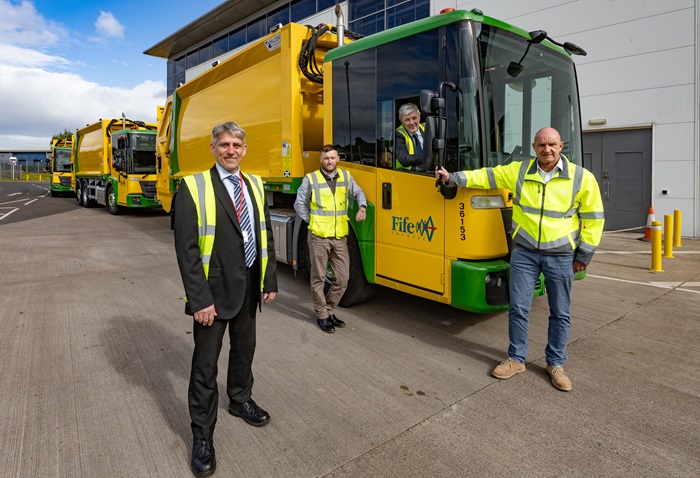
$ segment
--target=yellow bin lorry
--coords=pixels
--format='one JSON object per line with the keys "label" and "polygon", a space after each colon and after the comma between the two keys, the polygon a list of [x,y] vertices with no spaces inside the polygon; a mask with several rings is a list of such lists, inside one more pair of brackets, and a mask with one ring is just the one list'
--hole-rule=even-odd
{"label": "yellow bin lorry", "polygon": [[159,207],[160,203],[156,197],[156,162],[155,149],[157,125],[123,118],[119,119],[104,119],[77,130],[72,152],[72,168],[71,185],[75,190],[78,204],[87,207],[102,205],[113,215],[120,214],[127,208],[146,208]]}
{"label": "yellow bin lorry", "polygon": [[[180,179],[214,165],[209,149],[213,125],[233,120],[246,129],[248,149],[241,168],[263,177],[274,228],[277,260],[301,271],[308,262],[306,224],[296,217],[292,206],[304,175],[320,167],[319,151],[325,142],[338,146],[341,159],[338,167],[348,170],[368,196],[367,220],[355,224],[356,203],[350,203],[351,232],[348,238],[352,275],[341,305],[348,306],[366,299],[380,285],[474,312],[492,312],[507,308],[512,191],[445,188],[435,184],[435,167],[444,165],[449,171],[468,170],[533,158],[532,139],[539,128],[552,125],[561,132],[567,158],[582,164],[580,113],[575,68],[570,54],[583,53],[575,44],[555,42],[544,31],[528,32],[474,11],[451,11],[361,38],[348,38],[344,29],[324,25],[314,28],[290,23],[178,87],[168,101],[159,126],[157,195],[168,212]],[[422,163],[410,169],[398,167],[393,154],[399,107],[408,102],[419,105],[425,127]],[[536,294],[545,292],[540,280]]]}
{"label": "yellow bin lorry", "polygon": [[50,190],[50,195],[54,197],[61,194],[74,193],[74,189],[71,185],[71,152],[74,139],[74,135],[69,139],[60,139],[56,138],[52,139],[51,146],[50,169],[51,173]]}

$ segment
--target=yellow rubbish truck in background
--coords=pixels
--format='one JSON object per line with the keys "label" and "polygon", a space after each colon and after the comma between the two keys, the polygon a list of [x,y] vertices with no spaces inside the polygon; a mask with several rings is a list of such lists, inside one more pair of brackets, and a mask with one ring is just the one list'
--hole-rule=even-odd
{"label": "yellow rubbish truck in background", "polygon": [[[474,169],[533,158],[531,144],[537,129],[550,125],[560,130],[568,159],[582,164],[580,116],[576,75],[571,53],[584,53],[573,44],[556,42],[541,31],[530,33],[474,11],[451,11],[359,39],[340,28],[323,25],[314,28],[290,23],[179,86],[168,100],[158,129],[157,195],[168,212],[182,177],[210,168],[215,161],[209,150],[213,125],[232,120],[246,129],[248,149],[241,168],[263,178],[274,229],[277,260],[300,270],[308,265],[307,224],[296,217],[292,206],[304,175],[320,167],[319,151],[326,142],[338,146],[341,160],[338,167],[349,171],[368,196],[367,220],[355,224],[356,202],[350,202],[351,233],[348,238],[352,275],[341,305],[348,306],[366,299],[380,285],[474,312],[494,312],[508,307],[508,280],[512,195],[510,191],[445,188],[436,185],[434,169],[442,164],[450,171]],[[410,102],[420,106],[425,127],[422,162],[409,170],[397,167],[393,154],[399,107]]]}
{"label": "yellow rubbish truck in background", "polygon": [[68,193],[72,194],[74,190],[71,185],[71,152],[74,139],[74,134],[70,139],[60,139],[56,138],[52,139],[51,146],[50,169],[51,173],[50,188],[50,193],[52,197]]}
{"label": "yellow rubbish truck in background", "polygon": [[119,119],[103,119],[76,131],[72,153],[72,171],[71,184],[75,191],[78,203],[86,208],[96,205],[104,206],[114,215],[121,213],[127,208],[149,208],[161,206],[156,197],[156,162],[155,149],[157,125],[123,118]]}

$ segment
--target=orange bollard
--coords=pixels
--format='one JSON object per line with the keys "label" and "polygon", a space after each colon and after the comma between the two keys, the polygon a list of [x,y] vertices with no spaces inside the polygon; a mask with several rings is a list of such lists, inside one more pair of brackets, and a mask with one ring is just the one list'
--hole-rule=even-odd
{"label": "orange bollard", "polygon": [[661,242],[661,222],[657,221],[652,221],[652,252],[651,271],[658,272],[663,272],[662,265]]}
{"label": "orange bollard", "polygon": [[674,210],[674,233],[673,237],[674,239],[673,243],[674,247],[681,248],[681,240],[682,218],[682,210]]}
{"label": "orange bollard", "polygon": [[644,237],[638,239],[643,241],[647,241],[647,242],[652,240],[652,222],[655,221],[654,211],[653,206],[649,206],[647,221],[646,225]]}
{"label": "orange bollard", "polygon": [[664,234],[663,238],[664,250],[664,258],[674,258],[673,253],[673,229],[674,227],[673,216],[669,215],[664,215]]}

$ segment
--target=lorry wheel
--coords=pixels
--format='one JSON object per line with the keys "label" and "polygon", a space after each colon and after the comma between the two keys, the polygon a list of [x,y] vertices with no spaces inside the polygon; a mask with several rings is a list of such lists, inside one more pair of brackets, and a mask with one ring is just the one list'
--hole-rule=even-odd
{"label": "lorry wheel", "polygon": [[117,198],[113,189],[110,185],[107,190],[107,208],[109,212],[113,215],[118,215],[123,213],[123,208],[117,204]]}
{"label": "lorry wheel", "polygon": [[50,192],[50,196],[53,197],[57,197],[58,195],[58,193],[56,191],[52,190]]}
{"label": "lorry wheel", "polygon": [[76,200],[79,206],[83,206],[82,199],[82,186],[80,181],[76,181],[75,190],[75,194]]}
{"label": "lorry wheel", "polygon": [[368,282],[365,277],[358,241],[353,231],[350,231],[347,240],[348,249],[350,260],[349,282],[345,293],[339,302],[339,306],[348,307],[358,304],[372,297],[376,292],[377,286]]}
{"label": "lorry wheel", "polygon": [[81,205],[86,208],[91,206],[89,197],[88,196],[88,190],[87,183],[83,181],[81,185]]}

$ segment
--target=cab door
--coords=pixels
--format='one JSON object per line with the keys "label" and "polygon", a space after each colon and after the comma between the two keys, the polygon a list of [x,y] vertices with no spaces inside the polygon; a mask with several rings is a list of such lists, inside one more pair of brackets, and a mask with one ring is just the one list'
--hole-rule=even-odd
{"label": "cab door", "polygon": [[429,174],[377,168],[377,190],[379,194],[376,210],[376,268],[377,282],[386,281],[385,285],[400,289],[407,287],[416,288],[428,294],[441,296],[445,294],[444,227],[444,198],[436,192],[434,177]]}

